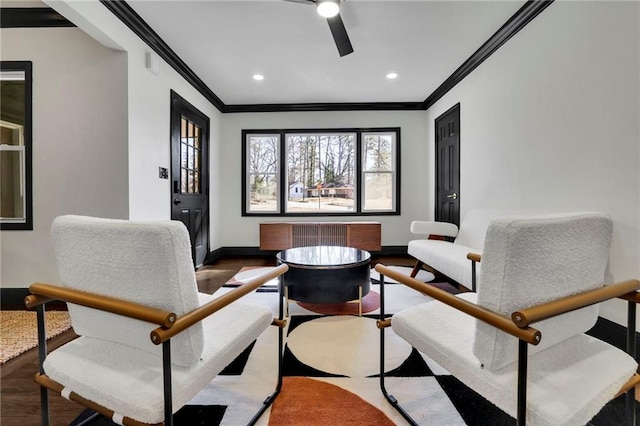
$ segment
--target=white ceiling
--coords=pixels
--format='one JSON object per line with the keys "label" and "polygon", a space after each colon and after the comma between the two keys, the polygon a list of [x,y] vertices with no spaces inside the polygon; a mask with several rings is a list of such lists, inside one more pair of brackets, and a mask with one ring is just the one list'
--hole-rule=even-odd
{"label": "white ceiling", "polygon": [[[422,102],[522,6],[525,1],[386,1],[348,0],[342,3],[341,15],[355,52],[345,57],[339,57],[326,20],[317,15],[313,6],[280,0],[228,1],[127,0],[129,4],[226,105],[289,103],[392,102]],[[396,80],[389,80],[384,76],[392,70],[400,75]],[[253,81],[253,73],[265,74],[264,81]]]}

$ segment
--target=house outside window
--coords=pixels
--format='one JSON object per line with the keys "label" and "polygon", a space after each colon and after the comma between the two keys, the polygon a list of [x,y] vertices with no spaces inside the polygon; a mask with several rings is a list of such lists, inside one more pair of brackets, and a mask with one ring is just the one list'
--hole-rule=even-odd
{"label": "house outside window", "polygon": [[243,130],[243,215],[260,215],[264,216],[285,215],[299,216],[312,215],[380,215],[399,214],[399,154],[400,128],[368,129],[276,130]]}

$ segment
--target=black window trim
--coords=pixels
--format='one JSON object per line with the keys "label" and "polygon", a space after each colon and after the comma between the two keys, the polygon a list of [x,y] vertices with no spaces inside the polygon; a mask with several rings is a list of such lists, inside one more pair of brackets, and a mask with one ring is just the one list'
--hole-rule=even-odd
{"label": "black window trim", "polygon": [[[242,174],[241,183],[242,187],[241,206],[241,216],[246,217],[359,217],[384,216],[401,216],[401,127],[359,127],[357,128],[322,128],[246,129],[242,130],[241,148],[242,154],[241,158],[242,164],[241,168]],[[299,134],[312,133],[356,133],[356,171],[357,193],[355,201],[356,210],[352,213],[285,213],[286,192],[284,189],[286,181],[286,161],[280,161],[278,170],[279,196],[278,212],[248,212],[247,207],[247,135],[279,135],[280,151],[281,157],[286,151],[286,135],[295,133]],[[363,174],[362,165],[362,135],[366,133],[385,133],[396,133],[394,149],[395,153],[395,162],[394,166],[395,180],[395,209],[391,211],[362,211],[362,178]]]}
{"label": "black window trim", "polygon": [[7,230],[30,231],[34,229],[33,198],[33,119],[32,111],[33,103],[33,65],[32,61],[3,61],[0,61],[0,70],[5,71],[24,71],[25,75],[25,116],[24,131],[25,181],[25,218],[24,222],[0,222],[0,230],[4,231]]}

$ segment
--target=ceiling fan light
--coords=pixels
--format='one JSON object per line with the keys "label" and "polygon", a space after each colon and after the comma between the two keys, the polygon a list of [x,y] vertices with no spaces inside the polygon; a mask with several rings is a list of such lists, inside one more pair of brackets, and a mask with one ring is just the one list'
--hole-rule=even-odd
{"label": "ceiling fan light", "polygon": [[339,13],[339,0],[318,0],[317,6],[317,10],[318,14],[326,18],[329,18],[335,16]]}

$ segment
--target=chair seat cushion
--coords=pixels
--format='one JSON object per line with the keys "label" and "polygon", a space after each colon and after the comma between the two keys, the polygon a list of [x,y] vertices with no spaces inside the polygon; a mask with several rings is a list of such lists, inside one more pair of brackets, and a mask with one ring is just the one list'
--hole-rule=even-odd
{"label": "chair seat cushion", "polygon": [[[586,424],[605,405],[636,371],[637,363],[626,353],[600,340],[582,334],[528,357],[527,424],[536,425],[571,425]],[[405,309],[392,317],[392,327],[394,332],[431,358],[468,386],[512,416],[516,417],[517,393],[517,361],[493,372],[483,367],[472,351],[476,322],[474,318],[437,301],[432,301]],[[458,296],[475,303],[475,294],[467,293]]]}
{"label": "chair seat cushion", "polygon": [[[79,337],[51,353],[46,359],[44,367],[47,375],[70,390],[107,408],[120,407],[117,413],[147,423],[158,423],[164,421],[164,404],[162,370],[162,359],[139,349],[90,337]],[[271,309],[263,305],[241,302],[235,302],[210,316],[202,322],[205,339],[201,358],[189,367],[172,365],[173,398],[174,412],[186,403],[232,361],[269,326],[273,318]],[[211,300],[210,296],[201,301]]]}
{"label": "chair seat cushion", "polygon": [[[481,254],[482,250],[476,250],[460,244],[439,240],[420,239],[410,241],[408,245],[408,254],[443,274],[468,288],[472,287],[472,272],[471,261],[466,258],[467,254],[471,252]],[[477,276],[480,276],[481,263],[476,263]]]}

